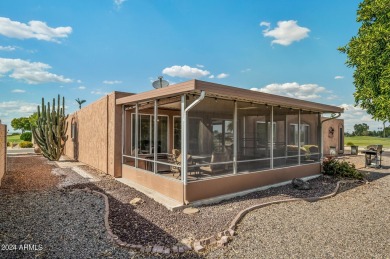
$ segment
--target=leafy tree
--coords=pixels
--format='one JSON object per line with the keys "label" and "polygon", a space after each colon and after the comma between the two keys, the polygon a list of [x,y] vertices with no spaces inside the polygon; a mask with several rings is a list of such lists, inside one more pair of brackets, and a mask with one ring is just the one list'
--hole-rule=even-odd
{"label": "leafy tree", "polygon": [[81,100],[78,98],[74,100],[79,104],[79,109],[81,109],[82,104],[86,102],[86,100]]}
{"label": "leafy tree", "polygon": [[357,22],[362,23],[356,36],[352,37],[348,44],[338,50],[347,55],[346,66],[355,68],[354,75],[354,82],[356,89],[354,95],[356,105],[359,105],[369,113],[374,119],[382,121],[390,121],[390,27],[390,0],[364,0],[359,6],[357,13]]}
{"label": "leafy tree", "polygon": [[37,126],[38,113],[36,112],[35,112],[28,118],[31,126]]}
{"label": "leafy tree", "polygon": [[363,124],[355,124],[354,127],[354,131],[355,135],[360,136],[367,136],[369,133],[369,126],[365,123],[361,123]]}
{"label": "leafy tree", "polygon": [[29,131],[31,130],[31,126],[28,118],[26,117],[22,117],[18,118],[14,118],[11,122],[11,126],[16,130],[21,130],[23,134],[25,131]]}

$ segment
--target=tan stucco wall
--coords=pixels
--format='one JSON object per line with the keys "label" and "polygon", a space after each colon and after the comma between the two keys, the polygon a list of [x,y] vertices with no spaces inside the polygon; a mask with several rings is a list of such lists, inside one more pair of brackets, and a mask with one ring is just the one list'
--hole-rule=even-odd
{"label": "tan stucco wall", "polygon": [[232,175],[223,177],[188,183],[186,190],[186,200],[189,202],[205,199],[218,196],[247,190],[278,183],[290,180],[294,178],[299,178],[319,174],[320,172],[320,164],[318,163],[311,164],[270,170],[253,173]]}
{"label": "tan stucco wall", "polygon": [[[330,146],[335,146],[336,148],[336,152],[339,154],[344,152],[344,145],[345,145],[344,140],[344,134],[340,135],[340,130],[341,128],[343,133],[344,131],[344,120],[342,119],[332,119],[334,120],[329,120],[324,122],[322,127],[323,137],[323,149],[324,155],[329,155],[330,153]],[[334,131],[333,135],[329,133],[329,129],[332,127]],[[340,147],[340,138],[342,138],[344,144]]]}
{"label": "tan stucco wall", "polygon": [[1,181],[5,173],[6,169],[6,158],[7,144],[6,140],[7,134],[7,129],[6,125],[0,124],[0,184],[1,186]]}
{"label": "tan stucco wall", "polygon": [[177,180],[167,178],[160,175],[149,172],[139,169],[125,165],[124,164],[122,169],[123,173],[123,177],[143,186],[150,189],[160,193],[179,202],[183,203],[183,192],[184,188],[182,182]]}
{"label": "tan stucco wall", "polygon": [[[132,94],[126,93],[114,92],[106,96],[74,113],[69,116],[67,134],[69,136],[65,148],[64,154],[72,158],[89,165],[99,170],[117,177],[121,177],[121,166],[122,114],[120,105],[115,105],[115,99],[127,96]],[[71,138],[72,123],[76,123],[77,132],[75,140]]]}

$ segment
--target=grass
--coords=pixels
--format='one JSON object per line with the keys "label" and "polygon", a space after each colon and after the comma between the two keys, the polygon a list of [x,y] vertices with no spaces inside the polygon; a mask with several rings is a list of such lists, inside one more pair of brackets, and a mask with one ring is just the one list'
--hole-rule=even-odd
{"label": "grass", "polygon": [[7,142],[11,142],[18,143],[22,142],[22,140],[20,140],[20,135],[14,135],[12,136],[7,136]]}
{"label": "grass", "polygon": [[381,144],[385,148],[390,148],[390,138],[385,138],[366,136],[354,136],[352,137],[345,137],[345,138],[344,142],[346,146],[349,142],[352,142],[354,146],[364,147],[364,148],[369,145]]}

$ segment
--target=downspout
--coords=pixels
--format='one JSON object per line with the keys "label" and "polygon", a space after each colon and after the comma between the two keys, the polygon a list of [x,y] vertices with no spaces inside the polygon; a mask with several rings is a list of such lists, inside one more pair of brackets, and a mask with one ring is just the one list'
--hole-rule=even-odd
{"label": "downspout", "polygon": [[185,110],[182,113],[183,116],[182,121],[182,148],[181,157],[182,155],[181,173],[183,184],[183,203],[188,204],[186,192],[187,180],[187,152],[188,154],[187,146],[188,148],[187,141],[187,127],[188,122],[187,120],[188,116],[188,112],[200,102],[204,99],[206,93],[205,91],[201,91],[200,97],[194,101],[191,105],[184,109],[184,104],[181,108]]}
{"label": "downspout", "polygon": [[340,111],[336,116],[336,114],[332,114],[331,117],[324,120],[321,120],[321,116],[319,113],[320,127],[320,141],[321,149],[320,158],[321,166],[323,162],[323,124],[326,120],[327,121],[339,118],[341,115]]}

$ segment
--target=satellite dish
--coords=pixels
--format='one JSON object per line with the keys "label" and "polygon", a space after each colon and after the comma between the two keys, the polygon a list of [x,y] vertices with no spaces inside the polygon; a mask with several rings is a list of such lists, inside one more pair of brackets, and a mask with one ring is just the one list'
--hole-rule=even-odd
{"label": "satellite dish", "polygon": [[154,81],[152,84],[153,87],[157,89],[160,88],[166,87],[170,85],[169,84],[168,81],[162,79],[164,78],[161,75],[160,77],[159,75],[158,80]]}

